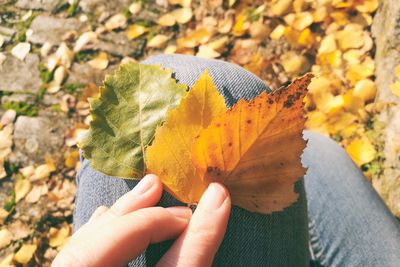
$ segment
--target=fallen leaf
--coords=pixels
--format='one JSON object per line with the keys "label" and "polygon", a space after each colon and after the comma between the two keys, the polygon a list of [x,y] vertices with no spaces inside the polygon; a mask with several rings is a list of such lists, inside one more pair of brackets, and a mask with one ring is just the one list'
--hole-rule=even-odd
{"label": "fallen leaf", "polygon": [[12,48],[11,53],[12,55],[22,61],[23,61],[29,52],[31,48],[31,47],[30,43],[26,42],[22,42],[20,43],[19,43],[15,46]]}
{"label": "fallen leaf", "polygon": [[31,259],[37,248],[37,245],[33,244],[23,244],[22,246],[15,255],[14,258],[14,260],[21,264],[27,264]]}
{"label": "fallen leaf", "polygon": [[171,14],[175,19],[177,23],[181,24],[185,24],[189,22],[192,19],[193,15],[192,9],[187,7],[185,7],[178,9],[174,10]]}
{"label": "fallen leaf", "polygon": [[142,178],[144,171],[144,151],[153,138],[156,126],[160,124],[165,118],[167,110],[177,105],[185,93],[186,85],[178,85],[175,80],[171,78],[171,71],[165,70],[158,66],[146,65],[135,63],[123,64],[113,75],[107,77],[101,90],[101,95],[99,99],[93,99],[90,103],[93,120],[90,124],[90,129],[88,133],[81,141],[79,145],[87,159],[91,159],[91,165],[97,170],[109,175],[130,178]]}
{"label": "fallen leaf", "polygon": [[76,42],[73,51],[75,53],[85,49],[87,46],[91,45],[97,41],[97,35],[95,32],[91,31],[87,32],[86,32],[81,35],[80,36]]}
{"label": "fallen leaf", "polygon": [[139,13],[142,9],[142,4],[139,0],[138,2],[135,2],[130,5],[128,9],[129,9],[129,12],[133,15],[135,15]]}
{"label": "fallen leaf", "polygon": [[13,123],[15,119],[17,114],[15,110],[11,109],[5,111],[0,120],[0,130],[3,126]]}
{"label": "fallen leaf", "polygon": [[15,202],[17,203],[27,195],[31,189],[31,184],[29,180],[28,179],[18,178],[15,183],[14,189],[15,193]]}
{"label": "fallen leaf", "polygon": [[279,25],[271,32],[270,37],[271,39],[276,40],[280,39],[284,34],[285,32],[285,26],[283,25]]}
{"label": "fallen leaf", "polygon": [[400,65],[398,65],[395,69],[395,74],[398,79],[400,79]]}
{"label": "fallen leaf", "polygon": [[0,230],[0,249],[2,249],[10,244],[13,238],[12,233],[8,230],[4,228]]}
{"label": "fallen leaf", "polygon": [[2,208],[0,208],[0,225],[3,225],[5,220],[6,220],[9,214],[9,212]]}
{"label": "fallen leaf", "polygon": [[304,73],[309,70],[311,66],[307,58],[301,55],[296,54],[294,51],[292,51],[282,55],[281,59],[281,63],[287,73],[293,75],[298,75]]}
{"label": "fallen leaf", "polygon": [[70,49],[69,48],[65,42],[64,42],[62,43],[61,43],[56,52],[55,55],[58,59],[60,64],[67,68],[70,68],[74,60],[74,52]]}
{"label": "fallen leaf", "polygon": [[11,152],[11,148],[13,143],[12,138],[13,140],[13,135],[12,135],[14,127],[13,124],[7,124],[0,132],[0,160],[2,160],[6,159]]}
{"label": "fallen leaf", "polygon": [[127,18],[122,14],[117,14],[109,18],[105,23],[105,27],[110,31],[117,29],[122,29],[126,28],[127,24]]}
{"label": "fallen leaf", "polygon": [[206,185],[201,182],[191,161],[191,148],[195,138],[199,133],[201,129],[209,125],[213,117],[226,109],[223,97],[219,94],[208,73],[206,71],[196,82],[187,95],[182,100],[179,106],[168,113],[166,120],[162,127],[158,128],[152,145],[147,148],[146,155],[146,161],[149,172],[153,173],[159,176],[169,192],[182,201],[187,203],[191,203],[198,200],[206,187]]}
{"label": "fallen leaf", "polygon": [[157,24],[161,25],[162,26],[168,27],[173,26],[176,22],[176,20],[173,14],[168,13],[162,16],[157,20]]}
{"label": "fallen leaf", "polygon": [[89,65],[93,68],[102,70],[106,69],[109,63],[108,57],[107,53],[103,52],[100,52],[96,57],[89,61],[88,62]]}
{"label": "fallen leaf", "polygon": [[32,230],[29,226],[29,225],[23,223],[19,220],[17,220],[12,223],[8,225],[8,230],[12,233],[13,239],[14,241],[25,238],[26,237],[32,232]]}
{"label": "fallen leaf", "polygon": [[133,24],[128,28],[126,33],[129,40],[132,40],[137,38],[145,33],[149,31],[149,29],[141,25],[137,24]]}
{"label": "fallen leaf", "polygon": [[76,167],[76,165],[79,161],[79,151],[77,150],[73,150],[71,151],[67,151],[64,156],[65,159],[64,164],[66,168],[71,169]]}
{"label": "fallen leaf", "polygon": [[274,16],[279,17],[289,12],[292,5],[293,0],[278,0],[274,2],[274,3],[271,7],[271,12]]}
{"label": "fallen leaf", "polygon": [[393,94],[398,97],[400,97],[400,82],[398,81],[396,82],[395,82],[390,85],[390,89]]}
{"label": "fallen leaf", "polygon": [[354,95],[360,97],[365,102],[373,101],[375,98],[377,90],[376,84],[371,80],[369,79],[365,79],[357,82],[354,89]]}
{"label": "fallen leaf", "polygon": [[49,233],[49,243],[50,247],[57,248],[57,250],[59,250],[66,244],[71,233],[71,229],[69,224],[65,223],[64,223],[60,229],[54,228],[50,228]]}
{"label": "fallen leaf", "polygon": [[160,34],[159,34],[150,39],[148,43],[147,42],[147,47],[154,48],[160,48],[164,47],[166,43],[167,43],[170,38],[168,36]]}
{"label": "fallen leaf", "polygon": [[267,95],[265,91],[249,102],[241,100],[230,110],[214,118],[209,126],[201,132],[193,147],[192,158],[203,182],[209,183],[215,181],[223,183],[228,189],[234,204],[253,212],[266,213],[283,210],[297,200],[298,195],[294,190],[294,183],[305,174],[305,169],[301,166],[300,156],[305,146],[305,142],[302,137],[302,133],[305,121],[303,106],[303,99],[307,92],[307,87],[313,76],[309,74],[294,81],[288,88],[277,91],[271,95]]}
{"label": "fallen leaf", "polygon": [[0,267],[13,267],[16,265],[12,264],[12,263],[14,256],[14,254],[12,253],[8,254],[5,257],[1,258],[0,263]]}
{"label": "fallen leaf", "polygon": [[46,183],[41,183],[43,184],[35,184],[31,190],[26,196],[25,198],[25,202],[30,203],[35,203],[39,201],[40,197],[47,194],[48,192],[48,187]]}
{"label": "fallen leaf", "polygon": [[31,178],[30,180],[32,181],[45,180],[50,176],[51,170],[48,165],[49,164],[42,164],[35,168],[34,174]]}
{"label": "fallen leaf", "polygon": [[355,139],[345,148],[347,152],[357,165],[360,166],[366,163],[370,162],[374,159],[376,155],[376,151],[374,147],[369,140],[365,137],[363,138],[357,138]]}
{"label": "fallen leaf", "polygon": [[206,58],[216,58],[220,56],[220,53],[219,53],[208,46],[206,45],[203,45],[199,46],[199,49],[196,55],[196,56]]}

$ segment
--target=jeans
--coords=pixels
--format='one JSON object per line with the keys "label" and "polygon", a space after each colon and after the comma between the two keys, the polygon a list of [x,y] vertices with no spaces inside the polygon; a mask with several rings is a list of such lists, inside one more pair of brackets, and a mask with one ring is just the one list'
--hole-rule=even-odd
{"label": "jeans", "polygon": [[[312,132],[304,131],[304,137],[309,140],[302,158],[303,165],[309,167],[306,176],[297,182],[295,187],[300,196],[297,202],[283,211],[267,215],[252,213],[233,206],[226,234],[214,260],[214,266],[309,266],[310,258],[325,266],[400,266],[400,226],[360,171],[341,147],[327,137]],[[178,82],[192,85],[202,72],[207,68],[220,92],[224,97],[228,106],[232,106],[239,98],[251,99],[263,91],[271,91],[262,80],[239,66],[221,61],[204,59],[181,55],[159,55],[146,60],[145,64],[159,64],[166,68],[172,69]],[[87,222],[94,210],[101,205],[110,206],[122,195],[134,187],[138,181],[118,179],[103,174],[91,168],[89,160],[83,159],[77,178],[78,189],[75,203],[74,224],[75,230]],[[141,255],[128,266],[154,266],[173,241],[152,245]],[[159,204],[163,206],[183,205],[165,192]]]}

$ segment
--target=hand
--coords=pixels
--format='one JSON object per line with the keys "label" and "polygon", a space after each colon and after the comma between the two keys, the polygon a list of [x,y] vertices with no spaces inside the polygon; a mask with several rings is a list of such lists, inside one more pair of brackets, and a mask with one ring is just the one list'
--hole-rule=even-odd
{"label": "hand", "polygon": [[193,215],[190,209],[186,207],[172,207],[166,208],[154,207],[160,200],[162,193],[162,185],[158,177],[151,175],[147,175],[140,181],[136,187],[116,201],[114,205],[109,208],[102,206],[95,211],[89,221],[74,234],[66,245],[59,253],[51,266],[123,266],[141,254],[150,244],[164,241],[169,239],[178,238],[172,246],[161,259],[157,266],[211,266],[215,254],[224,236],[230,212],[231,203],[228,191],[220,184],[212,183],[203,195],[197,208]]}

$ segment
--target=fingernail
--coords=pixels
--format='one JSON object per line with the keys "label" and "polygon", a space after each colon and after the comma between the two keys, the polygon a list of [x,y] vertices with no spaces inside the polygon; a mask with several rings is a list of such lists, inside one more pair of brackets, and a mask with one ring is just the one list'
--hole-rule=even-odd
{"label": "fingernail", "polygon": [[189,220],[191,218],[192,214],[192,212],[190,208],[186,207],[170,207],[166,208],[166,210],[175,216],[179,218],[181,218]]}
{"label": "fingernail", "polygon": [[154,184],[154,175],[145,175],[140,181],[132,190],[131,192],[138,195],[143,194],[149,190]]}
{"label": "fingernail", "polygon": [[211,183],[203,195],[200,201],[199,206],[206,209],[210,210],[217,209],[222,205],[227,197],[226,191],[220,184],[216,183]]}

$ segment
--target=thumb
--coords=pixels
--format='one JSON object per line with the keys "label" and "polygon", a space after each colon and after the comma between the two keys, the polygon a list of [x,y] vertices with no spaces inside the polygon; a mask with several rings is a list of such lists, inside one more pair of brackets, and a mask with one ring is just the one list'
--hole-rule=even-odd
{"label": "thumb", "polygon": [[211,266],[214,257],[221,243],[225,233],[229,217],[231,205],[231,201],[227,189],[218,183],[211,183],[205,193],[204,193],[196,210],[192,217],[188,226],[184,233],[178,238],[168,252],[163,256],[158,265],[161,266]]}

